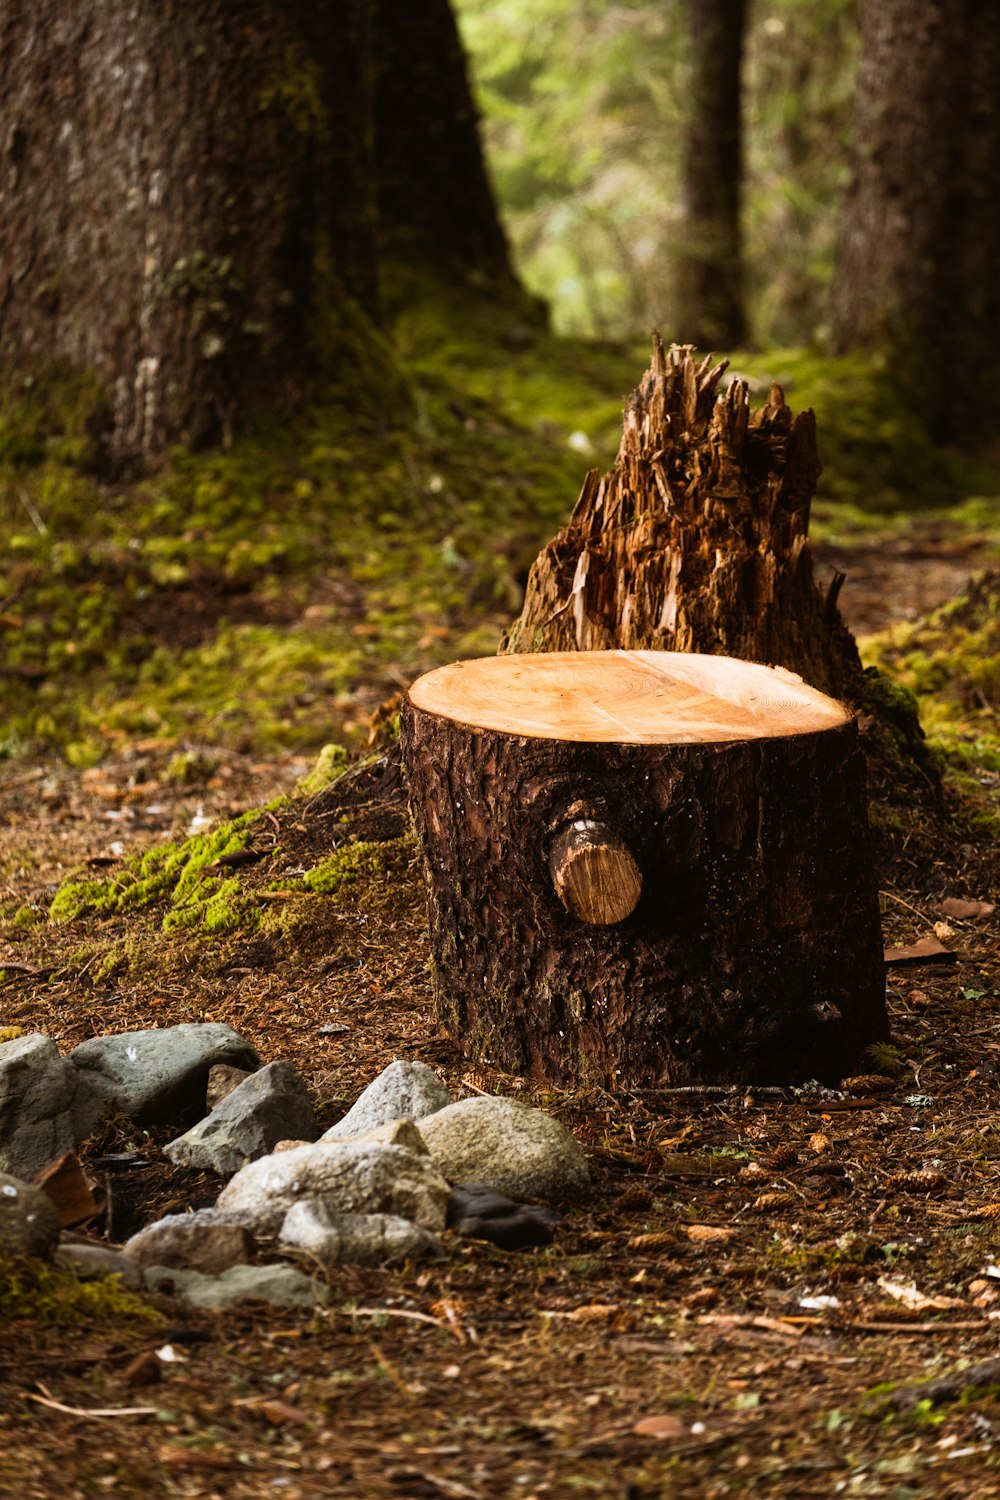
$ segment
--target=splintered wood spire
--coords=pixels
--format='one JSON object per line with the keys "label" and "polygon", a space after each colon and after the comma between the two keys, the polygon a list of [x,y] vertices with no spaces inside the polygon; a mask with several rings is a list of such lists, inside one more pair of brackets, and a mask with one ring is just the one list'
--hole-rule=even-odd
{"label": "splintered wood spire", "polygon": [[523,611],[509,632],[501,651],[654,649],[724,655],[790,668],[816,688],[849,700],[857,694],[861,668],[856,646],[836,607],[839,574],[824,597],[815,583],[807,534],[810,505],[820,471],[813,412],[793,416],[778,385],[773,385],[763,407],[751,411],[746,380],[734,379],[723,394],[719,386],[729,361],[696,360],[691,345],[665,347],[654,334],[652,363],[625,411],[623,435],[616,463],[606,475],[590,471],[568,524],[542,551],[531,568]]}

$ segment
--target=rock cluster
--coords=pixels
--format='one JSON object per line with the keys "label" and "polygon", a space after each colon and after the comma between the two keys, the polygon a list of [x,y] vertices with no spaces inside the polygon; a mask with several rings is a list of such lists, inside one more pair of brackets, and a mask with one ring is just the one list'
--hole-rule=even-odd
{"label": "rock cluster", "polygon": [[[206,1023],[92,1039],[62,1057],[52,1040],[36,1033],[0,1045],[0,1169],[0,1256],[52,1256],[86,1276],[120,1273],[125,1284],[173,1293],[198,1306],[223,1306],[248,1296],[290,1306],[322,1297],[324,1282],[312,1273],[342,1263],[381,1265],[444,1253],[439,1236],[446,1229],[511,1250],[551,1242],[556,1215],[547,1205],[578,1198],[589,1189],[586,1159],[574,1137],[552,1118],[513,1099],[485,1096],[454,1100],[434,1071],[421,1062],[395,1061],[375,1079],[342,1119],[319,1138],[307,1087],[291,1064],[280,1061],[263,1066],[253,1049],[227,1026]],[[164,1149],[169,1160],[229,1177],[213,1208],[166,1216],[115,1248],[60,1231],[59,1214],[43,1189],[52,1158],[75,1149],[110,1111],[140,1122],[194,1121]],[[40,1187],[19,1179],[38,1174]]]}

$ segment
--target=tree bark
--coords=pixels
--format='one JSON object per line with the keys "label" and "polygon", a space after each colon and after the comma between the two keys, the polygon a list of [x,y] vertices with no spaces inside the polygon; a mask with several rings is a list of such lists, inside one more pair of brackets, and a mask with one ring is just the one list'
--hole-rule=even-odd
{"label": "tree bark", "polygon": [[678,338],[709,349],[730,348],[743,342],[746,333],[742,262],[741,204],[743,171],[741,86],[746,0],[685,0],[690,51],[690,78],[682,180],[683,220],[677,267],[676,329]]}
{"label": "tree bark", "polygon": [[0,297],[0,355],[7,370],[42,366],[53,359],[94,372],[111,396],[113,449],[146,456],[176,438],[196,445],[220,440],[247,408],[288,397],[300,374],[318,304],[350,295],[370,310],[375,302],[372,176],[369,142],[350,122],[371,117],[370,39],[365,0],[335,0],[302,9],[264,0],[245,6],[217,0],[191,5],[175,0],[79,0],[71,6],[56,0],[6,0],[0,35],[0,92],[4,98],[6,137],[0,159],[0,238],[4,266]]}
{"label": "tree bark", "polygon": [[[438,1019],[472,1058],[513,1073],[602,1086],[742,1082],[775,1083],[841,1078],[868,1044],[887,1037],[879,910],[868,845],[864,764],[853,715],[786,674],[724,659],[649,652],[526,656],[457,664],[420,678],[403,702],[403,757],[424,855]],[[589,865],[578,880],[572,862]]]}
{"label": "tree bark", "polygon": [[995,84],[1000,66],[1000,10],[969,0],[867,0],[862,9],[861,55],[855,103],[853,180],[845,202],[832,301],[833,338],[838,349],[869,348],[885,350],[939,437],[967,436],[969,416],[996,415],[997,374],[1000,369],[1000,292],[995,269],[1000,253],[1000,105]]}
{"label": "tree bark", "polygon": [[440,278],[443,270],[461,282],[516,284],[507,240],[498,215],[480,141],[478,116],[470,85],[468,65],[449,0],[374,0],[378,42],[375,128],[379,227],[383,254],[394,267],[415,267]]}
{"label": "tree bark", "polygon": [[109,398],[107,445],[113,460],[146,459],[174,440],[197,446],[222,441],[255,408],[293,403],[316,375],[349,372],[356,392],[359,361],[382,367],[368,337],[379,310],[379,242],[392,254],[417,254],[448,281],[461,260],[515,286],[485,173],[463,56],[448,1],[324,0],[298,7],[267,0],[5,0],[0,7],[0,93],[5,105],[0,154],[0,376],[46,375],[54,363],[93,373]]}
{"label": "tree bark", "polygon": [[824,692],[853,699],[860,694],[862,671],[855,644],[837,612],[835,587],[823,598],[814,581],[807,534],[810,504],[820,469],[812,411],[793,416],[776,385],[763,408],[751,413],[746,384],[738,379],[721,400],[717,390],[727,364],[695,363],[691,347],[664,349],[656,338],[652,364],[626,410],[622,443],[613,469],[601,479],[595,470],[588,475],[569,523],[539,554],[529,576],[524,606],[502,649],[523,651],[649,648],[718,654],[787,667]]}

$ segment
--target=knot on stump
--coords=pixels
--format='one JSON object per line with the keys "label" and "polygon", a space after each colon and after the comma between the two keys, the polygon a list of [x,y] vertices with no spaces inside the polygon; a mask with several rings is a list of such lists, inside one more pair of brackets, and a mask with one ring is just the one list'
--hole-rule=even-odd
{"label": "knot on stump", "polygon": [[597,926],[607,926],[621,922],[633,912],[642,893],[642,874],[624,839],[605,824],[595,819],[580,817],[556,834],[549,849],[548,865],[555,893],[567,912],[576,919]]}

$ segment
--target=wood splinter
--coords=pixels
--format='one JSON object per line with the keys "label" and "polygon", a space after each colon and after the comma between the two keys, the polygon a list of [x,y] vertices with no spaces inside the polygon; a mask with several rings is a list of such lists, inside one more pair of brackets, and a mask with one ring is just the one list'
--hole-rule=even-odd
{"label": "wood splinter", "polygon": [[549,869],[555,892],[563,906],[573,917],[596,926],[608,926],[622,921],[634,911],[642,891],[642,875],[630,850],[622,838],[601,822],[586,818],[579,818],[556,835],[549,850]]}

